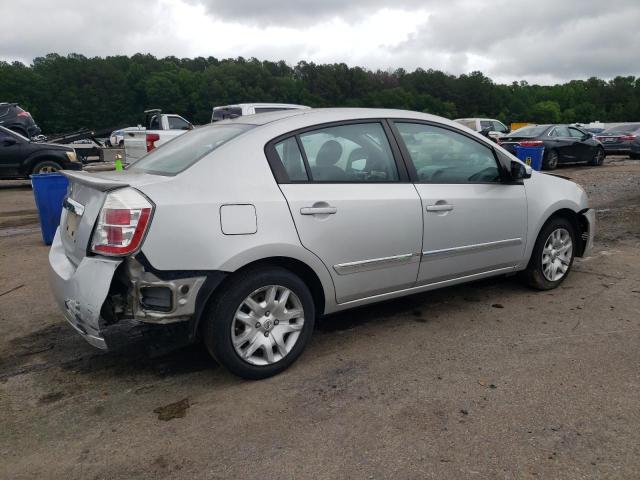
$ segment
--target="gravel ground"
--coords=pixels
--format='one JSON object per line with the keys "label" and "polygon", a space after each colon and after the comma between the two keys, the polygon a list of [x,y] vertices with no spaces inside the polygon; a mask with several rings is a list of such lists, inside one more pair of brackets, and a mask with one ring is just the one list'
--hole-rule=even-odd
{"label": "gravel ground", "polygon": [[565,167],[557,171],[586,187],[599,218],[599,238],[593,256],[577,261],[573,272],[561,288],[550,292],[533,292],[510,278],[500,278],[418,295],[325,318],[304,355],[291,369],[273,379],[257,382],[240,381],[216,365],[198,345],[154,360],[132,353],[104,354],[90,347],[65,324],[48,290],[45,272],[47,248],[42,245],[31,192],[26,182],[5,182],[0,191],[0,478],[94,479],[363,478],[442,479],[525,478],[638,478],[640,470],[640,249],[640,162],[609,157],[603,167]]}

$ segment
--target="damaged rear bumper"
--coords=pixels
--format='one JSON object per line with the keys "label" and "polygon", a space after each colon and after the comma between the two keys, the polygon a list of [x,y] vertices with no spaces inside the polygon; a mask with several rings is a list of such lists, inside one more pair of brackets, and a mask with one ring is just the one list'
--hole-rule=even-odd
{"label": "damaged rear bumper", "polygon": [[109,259],[102,257],[85,257],[77,267],[67,258],[60,236],[59,228],[55,235],[49,254],[49,282],[56,301],[63,312],[66,319],[76,331],[82,335],[91,345],[103,349],[107,349],[107,345],[103,336],[100,321],[100,312],[109,290],[114,273],[123,260],[119,259]]}
{"label": "damaged rear bumper", "polygon": [[152,271],[133,258],[109,258],[101,256],[85,256],[77,266],[66,255],[58,229],[49,253],[49,282],[56,301],[70,325],[92,345],[100,349],[111,350],[142,341],[155,342],[160,338],[163,345],[158,349],[165,350],[187,344],[194,339],[199,317],[210,294],[223,276],[222,272],[164,272]]}

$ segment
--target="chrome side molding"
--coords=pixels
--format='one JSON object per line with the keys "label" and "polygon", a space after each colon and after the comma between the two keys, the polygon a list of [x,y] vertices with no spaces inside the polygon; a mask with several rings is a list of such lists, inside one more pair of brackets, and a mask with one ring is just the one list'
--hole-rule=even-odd
{"label": "chrome side molding", "polygon": [[424,251],[422,255],[422,260],[427,261],[433,259],[438,259],[451,256],[473,252],[488,250],[496,248],[519,245],[523,243],[521,238],[512,238],[514,239],[509,239],[477,244],[436,250]]}
{"label": "chrome side molding", "polygon": [[420,258],[420,254],[416,253],[409,253],[400,255],[360,261],[344,263],[332,266],[338,275],[345,275],[384,268],[405,264],[409,264],[414,262],[418,262]]}

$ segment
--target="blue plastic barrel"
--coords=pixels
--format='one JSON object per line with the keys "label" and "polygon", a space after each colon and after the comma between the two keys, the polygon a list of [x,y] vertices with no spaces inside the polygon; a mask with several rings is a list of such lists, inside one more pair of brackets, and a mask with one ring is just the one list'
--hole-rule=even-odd
{"label": "blue plastic barrel", "polygon": [[539,171],[542,169],[542,165],[544,152],[544,146],[524,146],[516,145],[516,157],[526,164],[532,167],[533,170]]}
{"label": "blue plastic barrel", "polygon": [[31,182],[36,204],[39,214],[42,236],[46,245],[51,245],[61,218],[63,200],[66,195],[68,184],[68,180],[64,175],[57,173],[49,173],[45,174],[34,174],[30,176]]}

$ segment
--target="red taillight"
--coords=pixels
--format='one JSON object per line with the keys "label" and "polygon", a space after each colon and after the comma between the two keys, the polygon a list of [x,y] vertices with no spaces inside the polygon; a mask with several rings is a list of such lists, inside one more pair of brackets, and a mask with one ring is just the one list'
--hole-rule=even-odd
{"label": "red taillight", "polygon": [[30,113],[26,111],[22,111],[18,113],[17,112],[17,117],[31,117]]}
{"label": "red taillight", "polygon": [[519,141],[519,146],[526,147],[537,147],[542,146],[544,145],[543,141],[521,141],[520,143]]}
{"label": "red taillight", "polygon": [[105,211],[105,223],[112,225],[129,225],[131,218],[131,211],[128,209],[109,209]]}
{"label": "red taillight", "polygon": [[621,142],[622,141],[632,141],[637,137],[634,135],[624,135],[620,137]]}
{"label": "red taillight", "polygon": [[156,148],[155,146],[155,142],[159,140],[159,134],[151,133],[147,133],[146,136],[146,148],[147,152],[149,152]]}
{"label": "red taillight", "polygon": [[125,188],[108,194],[99,216],[92,240],[92,251],[105,255],[116,256],[128,255],[139,249],[150,222],[153,210],[153,204],[139,192],[132,188]]}

